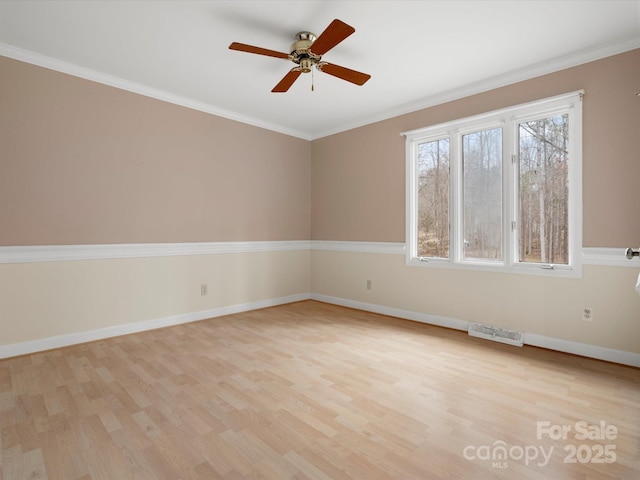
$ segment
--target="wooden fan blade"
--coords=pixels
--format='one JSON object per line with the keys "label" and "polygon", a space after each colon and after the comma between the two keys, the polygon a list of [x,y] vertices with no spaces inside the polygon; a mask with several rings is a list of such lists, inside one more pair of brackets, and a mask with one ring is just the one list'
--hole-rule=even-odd
{"label": "wooden fan blade", "polygon": [[331,23],[320,35],[311,46],[310,49],[314,54],[321,56],[355,32],[355,29],[347,24],[335,18]]}
{"label": "wooden fan blade", "polygon": [[368,81],[371,77],[370,75],[340,66],[328,63],[323,63],[321,66],[321,71],[323,72],[342,79],[361,86]]}
{"label": "wooden fan blade", "polygon": [[283,78],[272,90],[272,92],[280,93],[287,92],[292,85],[302,72],[298,69],[294,68],[287,73]]}
{"label": "wooden fan blade", "polygon": [[288,54],[267,49],[250,45],[234,42],[230,44],[229,49],[234,50],[250,53],[264,55],[279,58],[286,59],[290,58]]}

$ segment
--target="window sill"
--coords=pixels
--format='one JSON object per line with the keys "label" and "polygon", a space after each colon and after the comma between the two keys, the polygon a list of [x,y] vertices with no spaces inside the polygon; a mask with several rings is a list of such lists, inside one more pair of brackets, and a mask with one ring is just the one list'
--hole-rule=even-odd
{"label": "window sill", "polygon": [[407,258],[406,265],[427,268],[435,268],[466,271],[472,271],[487,272],[509,274],[521,274],[539,276],[543,276],[553,278],[582,278],[582,272],[581,265],[575,265],[571,266],[563,265],[553,265],[553,268],[544,264],[523,265],[519,264],[507,265],[501,262],[497,262],[493,263],[489,262],[466,261],[454,262],[444,259],[420,257]]}

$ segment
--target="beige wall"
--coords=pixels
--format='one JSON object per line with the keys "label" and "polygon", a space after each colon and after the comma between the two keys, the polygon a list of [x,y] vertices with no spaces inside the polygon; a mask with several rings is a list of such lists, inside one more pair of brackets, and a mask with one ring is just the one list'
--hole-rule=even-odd
{"label": "beige wall", "polygon": [[341,240],[405,242],[405,174],[404,139],[399,135],[405,131],[581,89],[585,90],[583,114],[583,216],[583,246],[588,247],[636,247],[640,242],[640,220],[637,198],[640,170],[638,142],[640,119],[640,98],[634,94],[640,89],[640,49],[630,52],[419,111],[313,141],[312,146],[312,238],[316,240]]}
{"label": "beige wall", "polygon": [[[403,255],[324,251],[312,251],[312,290],[316,294],[456,320],[495,325],[552,338],[640,354],[640,299],[633,287],[640,272],[640,268],[585,265],[580,279],[546,277],[534,275],[498,273],[407,266]],[[594,313],[594,320],[586,323],[582,318],[583,307],[590,307]],[[371,291],[366,288],[366,280],[372,281]]]}
{"label": "beige wall", "polygon": [[[583,116],[583,247],[622,248],[640,246],[640,214],[638,210],[638,194],[640,182],[640,150],[638,146],[640,119],[640,98],[634,94],[640,89],[640,49],[630,52],[394,118],[317,140],[312,142],[312,239],[333,241],[405,242],[405,144],[401,132],[577,90],[585,89]],[[454,270],[406,265],[402,255],[324,251],[313,251],[311,290],[317,295],[459,320],[504,326],[547,337],[640,354],[640,298],[633,289],[640,270],[636,267],[585,265],[580,279]],[[592,323],[581,320],[583,307],[592,307],[596,315]],[[374,283],[371,290],[365,289],[368,278]]]}
{"label": "beige wall", "polygon": [[[0,56],[0,246],[154,243],[234,242],[310,240],[310,142],[261,129],[17,61]],[[25,351],[95,331],[119,332],[141,328],[163,319],[181,319],[240,305],[263,305],[271,300],[309,297],[310,253],[305,250],[241,253],[9,264],[0,264],[0,333],[0,352]],[[200,295],[201,284],[208,284],[208,296]]]}
{"label": "beige wall", "polygon": [[26,245],[286,240],[310,239],[310,142],[189,109],[6,58],[0,56],[0,245]]}
{"label": "beige wall", "polygon": [[[0,57],[0,246],[283,240],[351,240],[371,242],[404,242],[404,142],[399,133],[438,122],[584,88],[584,245],[588,247],[637,247],[640,237],[636,195],[640,169],[636,147],[640,100],[634,95],[640,75],[640,49],[597,62],[309,142],[166,103]],[[585,265],[583,279],[566,279],[407,267],[401,255],[296,250],[148,258],[0,264],[0,346],[141,323],[241,304],[254,305],[273,298],[291,298],[314,293],[456,319],[498,324],[556,338],[640,353],[640,298],[632,292],[638,268]],[[581,308],[594,307],[596,319],[589,325],[581,321]],[[209,296],[201,296],[199,285],[208,284]],[[365,290],[366,279],[373,279],[373,290]]]}
{"label": "beige wall", "polygon": [[[176,316],[220,309],[231,306],[254,304],[269,300],[309,293],[310,265],[308,250],[284,252],[267,252],[98,260],[13,264],[0,265],[0,346],[20,343],[96,330],[128,326]],[[208,294],[202,297],[200,287],[203,283],[208,286]]]}

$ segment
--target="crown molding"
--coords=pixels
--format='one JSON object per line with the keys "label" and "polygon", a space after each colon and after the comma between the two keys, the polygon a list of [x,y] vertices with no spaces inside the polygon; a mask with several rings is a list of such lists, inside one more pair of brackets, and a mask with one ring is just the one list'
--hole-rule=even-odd
{"label": "crown molding", "polygon": [[220,108],[213,105],[170,93],[165,91],[108,74],[51,57],[16,47],[0,42],[0,55],[34,65],[102,84],[141,95],[184,107],[264,129],[307,140],[311,140],[310,135],[304,132],[294,130],[275,124]]}
{"label": "crown molding", "polygon": [[554,60],[536,64],[522,69],[515,70],[478,82],[470,84],[399,106],[380,115],[369,117],[361,121],[338,127],[334,129],[322,131],[312,136],[311,141],[346,131],[432,107],[520,82],[584,64],[629,51],[640,48],[640,36],[631,40],[601,47],[596,49],[581,51],[568,56],[559,57]]}
{"label": "crown molding", "polygon": [[231,120],[309,141],[318,139],[438,105],[536,77],[629,51],[640,47],[640,37],[627,41],[580,52],[511,72],[478,82],[399,106],[379,115],[373,115],[356,122],[340,125],[332,129],[318,132],[305,132],[292,129],[259,119],[244,115],[138,83],[31,51],[0,42],[0,56],[3,56],[135,93]]}

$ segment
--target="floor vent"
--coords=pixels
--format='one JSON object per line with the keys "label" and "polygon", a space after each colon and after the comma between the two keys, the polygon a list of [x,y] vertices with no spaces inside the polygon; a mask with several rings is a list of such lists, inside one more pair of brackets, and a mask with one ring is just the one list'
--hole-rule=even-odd
{"label": "floor vent", "polygon": [[469,324],[468,334],[472,336],[517,346],[523,346],[524,334],[522,332],[486,325],[474,323]]}

